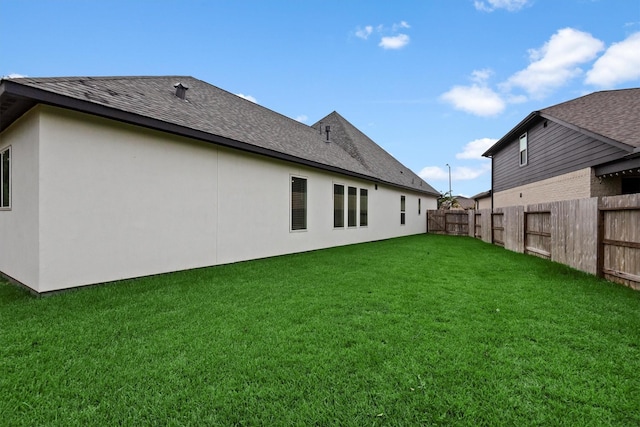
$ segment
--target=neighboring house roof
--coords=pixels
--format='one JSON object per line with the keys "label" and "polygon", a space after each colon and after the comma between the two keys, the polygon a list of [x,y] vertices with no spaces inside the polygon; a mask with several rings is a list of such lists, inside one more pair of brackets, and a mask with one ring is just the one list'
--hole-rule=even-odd
{"label": "neighboring house roof", "polygon": [[616,146],[626,152],[625,158],[630,157],[640,156],[640,88],[627,89],[596,92],[588,95],[533,112],[485,152],[483,156],[490,157],[514,140],[530,126],[540,120],[546,119],[553,121],[608,144]]}
{"label": "neighboring house roof", "polygon": [[487,190],[489,191],[482,192],[472,196],[472,199],[477,201],[477,200],[486,198],[491,197],[492,192],[491,190]]}
{"label": "neighboring house roof", "polygon": [[454,196],[455,200],[460,208],[467,210],[476,208],[475,207],[475,201],[472,199],[462,196]]}
{"label": "neighboring house roof", "polygon": [[[308,126],[200,80],[187,76],[167,76],[145,77],[76,77],[54,78],[21,78],[0,80],[0,132],[35,105],[41,103],[74,110],[255,153],[348,175],[438,196],[437,191],[335,112],[319,122],[332,125],[329,144],[322,130]],[[174,87],[178,82],[187,87],[186,100],[177,96]]]}

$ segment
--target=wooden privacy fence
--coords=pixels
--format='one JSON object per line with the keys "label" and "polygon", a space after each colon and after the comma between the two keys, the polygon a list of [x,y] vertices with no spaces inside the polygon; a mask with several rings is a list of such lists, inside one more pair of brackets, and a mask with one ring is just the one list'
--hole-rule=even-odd
{"label": "wooden privacy fence", "polygon": [[461,223],[465,221],[458,210],[451,220],[456,226],[447,227],[446,215],[440,217],[444,227],[434,230],[436,223],[431,221],[432,212],[443,211],[428,211],[428,232],[461,235],[463,230],[467,230],[469,235],[514,251],[549,259],[572,267],[640,290],[640,194],[585,199],[523,206],[516,206],[486,210],[467,211],[466,216],[466,227]]}
{"label": "wooden privacy fence", "polygon": [[428,210],[427,220],[428,222],[427,226],[430,233],[438,234],[459,235],[469,236],[469,221],[467,211],[461,210]]}

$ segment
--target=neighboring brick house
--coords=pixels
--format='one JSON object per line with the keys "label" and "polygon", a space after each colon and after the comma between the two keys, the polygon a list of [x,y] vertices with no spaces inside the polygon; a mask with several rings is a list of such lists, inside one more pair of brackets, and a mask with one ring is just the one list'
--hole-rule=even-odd
{"label": "neighboring brick house", "polygon": [[640,193],[640,88],[597,92],[534,112],[529,115],[482,155],[492,158],[492,176],[493,208],[603,196]]}

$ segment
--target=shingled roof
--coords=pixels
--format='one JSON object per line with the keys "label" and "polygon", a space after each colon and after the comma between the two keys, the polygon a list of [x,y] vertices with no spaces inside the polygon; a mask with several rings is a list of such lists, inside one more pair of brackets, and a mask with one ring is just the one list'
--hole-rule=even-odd
{"label": "shingled roof", "polygon": [[637,153],[640,146],[640,88],[596,92],[533,112],[482,155],[491,156],[503,147],[511,142],[527,128],[539,120],[549,119],[606,143],[614,145],[630,153]]}
{"label": "shingled roof", "polygon": [[573,125],[579,128],[610,139],[635,147],[640,147],[640,88],[615,90],[597,92],[540,110],[542,114]]}
{"label": "shingled roof", "polygon": [[[437,191],[390,155],[374,142],[335,112],[320,121],[332,125],[329,144],[321,130],[301,123],[193,77],[185,76],[145,77],[85,77],[5,79],[0,82],[0,132],[35,104],[41,103],[93,114],[238,149],[378,182],[435,195]],[[188,88],[185,99],[178,98],[174,87],[178,82]]]}

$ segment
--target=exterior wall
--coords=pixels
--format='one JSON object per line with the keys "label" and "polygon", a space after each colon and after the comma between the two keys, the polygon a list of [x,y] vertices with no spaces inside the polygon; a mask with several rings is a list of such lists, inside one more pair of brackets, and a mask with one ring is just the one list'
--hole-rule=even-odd
{"label": "exterior wall", "polygon": [[592,169],[591,178],[591,197],[611,196],[618,195],[622,195],[622,180],[620,176],[608,177],[601,177],[603,178],[596,177],[594,168]]}
{"label": "exterior wall", "polygon": [[39,214],[38,196],[39,192],[39,176],[38,172],[39,156],[39,130],[40,120],[37,112],[33,110],[25,115],[0,134],[0,150],[11,145],[11,210],[0,210],[0,272],[1,272],[20,282],[37,288],[39,281],[38,269],[39,257],[39,238],[38,234]]}
{"label": "exterior wall", "polygon": [[[155,274],[426,232],[426,210],[436,208],[436,198],[372,183],[322,171],[83,114],[42,106],[32,113],[41,133],[32,138],[39,159],[26,171],[16,159],[13,168],[39,184],[38,191],[19,191],[23,184],[13,190],[18,203],[19,193],[30,194],[39,210],[39,228],[37,218],[22,226],[34,233],[33,244],[24,250],[24,259],[36,260],[24,269],[30,273],[16,278],[39,292]],[[333,183],[368,189],[369,226],[339,229],[333,229]],[[307,231],[290,231],[290,176],[307,177]],[[406,195],[406,225],[400,225],[400,195]],[[14,261],[0,255],[1,266],[15,265]],[[0,269],[10,275],[13,267]],[[422,209],[418,215],[418,198]],[[31,123],[24,130],[34,129]]]}
{"label": "exterior wall", "polygon": [[[416,193],[402,192],[396,189],[372,183],[293,164],[230,150],[219,149],[219,200],[226,202],[219,211],[217,264],[225,263],[363,242],[426,232],[426,209],[435,208],[437,201],[435,197],[427,198]],[[333,184],[345,185],[345,195],[349,186],[368,190],[368,227],[359,226],[359,196],[358,201],[358,226],[348,228],[345,209],[345,228],[333,228]],[[307,231],[290,231],[290,188],[291,176],[307,178]],[[406,196],[406,225],[400,225],[400,195]],[[418,198],[421,198],[421,212],[418,216]]]}
{"label": "exterior wall", "polygon": [[548,120],[542,120],[527,130],[528,140],[528,163],[523,166],[519,166],[519,140],[515,139],[493,156],[493,189],[494,193],[512,190],[539,181],[562,176],[617,159],[627,153],[620,149]]}
{"label": "exterior wall", "polygon": [[576,199],[587,198],[591,197],[591,167],[577,171],[506,190],[493,193],[494,209],[504,207],[534,204]]}
{"label": "exterior wall", "polygon": [[480,199],[476,199],[476,210],[485,209],[491,209],[491,196],[487,197],[481,198]]}
{"label": "exterior wall", "polygon": [[204,144],[91,116],[49,107],[42,107],[40,145],[40,281],[39,292],[215,264],[216,251],[217,197],[217,151]]}

